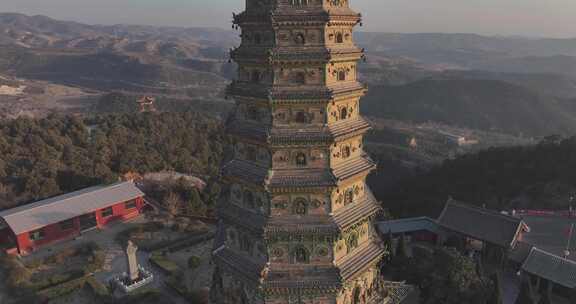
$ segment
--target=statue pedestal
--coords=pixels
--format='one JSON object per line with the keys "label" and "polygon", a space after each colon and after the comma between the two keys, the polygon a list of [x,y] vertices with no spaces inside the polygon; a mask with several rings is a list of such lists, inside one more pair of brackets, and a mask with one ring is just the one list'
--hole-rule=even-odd
{"label": "statue pedestal", "polygon": [[126,252],[128,271],[129,272],[125,272],[118,276],[113,278],[112,281],[115,284],[122,290],[127,293],[146,285],[153,281],[153,274],[149,271],[148,271],[138,264],[136,253],[138,248],[132,241],[128,241]]}
{"label": "statue pedestal", "polygon": [[123,291],[127,293],[131,292],[152,282],[154,278],[153,274],[149,271],[140,266],[139,267],[139,276],[136,280],[132,280],[129,274],[125,272],[118,276],[113,278],[112,281],[115,284]]}

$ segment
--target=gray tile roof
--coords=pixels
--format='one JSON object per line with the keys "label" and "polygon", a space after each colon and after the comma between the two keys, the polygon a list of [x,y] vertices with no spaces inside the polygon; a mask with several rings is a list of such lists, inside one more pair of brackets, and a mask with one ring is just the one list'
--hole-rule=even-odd
{"label": "gray tile roof", "polygon": [[440,229],[439,225],[435,220],[428,217],[417,217],[415,218],[410,218],[377,222],[376,225],[380,232],[380,233],[385,234],[389,232],[394,234],[401,233],[407,233],[419,231],[429,231],[433,233],[439,233]]}
{"label": "gray tile roof", "polygon": [[343,230],[365,218],[372,216],[377,213],[381,211],[382,208],[380,203],[376,199],[373,194],[369,189],[366,189],[366,194],[362,197],[358,199],[354,203],[344,207],[336,211],[333,215],[334,221],[337,226],[340,230]]}
{"label": "gray tile roof", "polygon": [[355,252],[348,256],[346,256],[338,267],[339,267],[341,276],[344,281],[350,280],[360,273],[373,265],[383,257],[385,253],[384,249],[378,244],[374,243],[371,243],[356,250]]}
{"label": "gray tile roof", "polygon": [[524,262],[530,254],[534,246],[533,245],[523,241],[518,241],[520,242],[517,242],[513,249],[508,253],[508,258],[511,260],[520,264]]}
{"label": "gray tile roof", "polygon": [[522,266],[523,271],[548,280],[568,288],[572,289],[576,288],[576,262],[560,257],[544,251],[537,248],[533,248],[530,253],[530,254]]}
{"label": "gray tile roof", "polygon": [[116,203],[128,201],[139,197],[143,197],[144,193],[137,188],[132,182],[122,182],[111,185],[92,187],[58,196],[10,209],[0,212],[0,216],[15,234],[19,234],[53,224],[97,210],[111,206]]}
{"label": "gray tile roof", "polygon": [[392,282],[388,281],[383,284],[387,292],[387,297],[384,303],[389,304],[397,304],[418,303],[416,288],[403,282]]}
{"label": "gray tile roof", "polygon": [[478,240],[483,241],[506,248],[512,247],[516,241],[517,234],[524,225],[521,219],[502,214],[498,212],[465,204],[451,200],[447,203],[442,213],[438,219],[438,223],[443,227],[455,232],[457,232]]}

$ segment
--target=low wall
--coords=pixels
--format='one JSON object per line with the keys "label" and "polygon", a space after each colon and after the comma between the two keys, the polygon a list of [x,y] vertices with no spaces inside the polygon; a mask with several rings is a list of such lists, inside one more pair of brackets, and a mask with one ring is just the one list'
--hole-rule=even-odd
{"label": "low wall", "polygon": [[540,210],[516,210],[511,214],[518,216],[554,216],[563,217],[576,218],[576,211],[562,210],[562,211]]}

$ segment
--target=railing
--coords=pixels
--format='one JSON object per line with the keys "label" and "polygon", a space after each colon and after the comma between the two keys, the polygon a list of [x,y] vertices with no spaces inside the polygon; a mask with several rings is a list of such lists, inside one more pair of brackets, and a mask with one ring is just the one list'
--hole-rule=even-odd
{"label": "railing", "polygon": [[563,217],[576,218],[576,211],[564,210],[557,211],[549,210],[516,210],[511,214],[518,216],[518,215],[523,216],[550,216]]}

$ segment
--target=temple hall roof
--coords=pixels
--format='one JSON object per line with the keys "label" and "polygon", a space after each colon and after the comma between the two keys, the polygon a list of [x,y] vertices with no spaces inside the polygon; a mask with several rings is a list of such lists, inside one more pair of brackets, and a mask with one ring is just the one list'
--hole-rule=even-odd
{"label": "temple hall roof", "polygon": [[532,248],[530,254],[522,266],[522,270],[526,272],[548,280],[568,288],[572,289],[576,288],[576,262],[572,261],[536,248]]}
{"label": "temple hall roof", "polygon": [[465,204],[451,200],[446,203],[444,210],[438,219],[439,225],[452,231],[460,233],[472,238],[490,243],[506,248],[511,248],[515,244],[518,233],[525,226],[521,219],[502,214],[498,212]]}
{"label": "temple hall roof", "polygon": [[381,234],[385,234],[389,232],[394,234],[415,232],[418,231],[428,231],[434,233],[439,233],[440,229],[439,225],[434,219],[427,217],[418,217],[414,218],[410,218],[394,220],[385,221],[381,221],[376,224]]}
{"label": "temple hall roof", "polygon": [[37,229],[66,220],[120,203],[132,200],[139,197],[143,197],[144,193],[137,188],[133,182],[120,182],[115,184],[103,186],[97,186],[84,189],[17,207],[0,212],[0,216],[15,234],[19,234]]}

